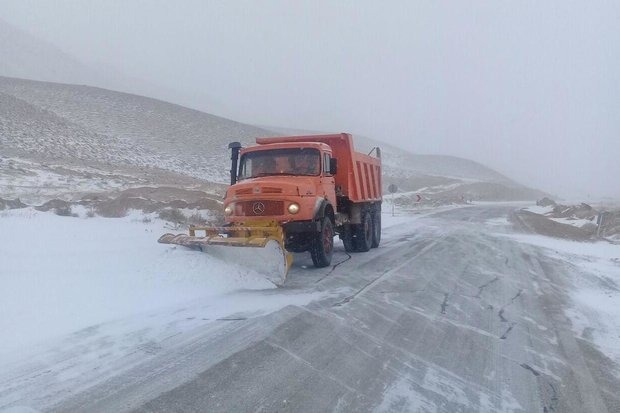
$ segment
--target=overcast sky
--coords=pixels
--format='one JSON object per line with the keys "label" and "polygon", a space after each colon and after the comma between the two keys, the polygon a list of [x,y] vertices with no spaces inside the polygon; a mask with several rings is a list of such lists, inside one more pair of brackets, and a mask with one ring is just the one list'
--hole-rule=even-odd
{"label": "overcast sky", "polygon": [[179,99],[203,110],[253,124],[328,131],[351,131],[398,145],[414,152],[455,155],[479,161],[525,184],[565,196],[620,196],[620,1],[599,2],[543,1],[404,1],[400,2],[378,1],[163,1],[1,0],[0,18],[52,43],[86,63],[108,67],[179,93]]}

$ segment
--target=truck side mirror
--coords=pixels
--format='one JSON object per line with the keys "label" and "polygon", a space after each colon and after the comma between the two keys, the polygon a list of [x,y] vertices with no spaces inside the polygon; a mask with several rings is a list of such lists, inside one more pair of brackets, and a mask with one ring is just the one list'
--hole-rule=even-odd
{"label": "truck side mirror", "polygon": [[335,175],[337,172],[337,159],[333,158],[330,158],[329,167],[329,172],[331,175]]}

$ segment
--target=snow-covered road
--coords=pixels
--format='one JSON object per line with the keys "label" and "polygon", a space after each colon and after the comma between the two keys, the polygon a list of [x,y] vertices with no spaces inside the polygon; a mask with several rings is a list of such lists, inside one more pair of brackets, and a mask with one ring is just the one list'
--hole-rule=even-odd
{"label": "snow-covered road", "polygon": [[[74,321],[59,338],[45,332],[45,324],[68,315],[36,286],[39,281],[51,295],[61,294],[43,280],[28,280],[29,266],[51,266],[56,273],[63,267],[48,257],[41,263],[22,264],[29,257],[11,258],[11,273],[3,267],[1,282],[20,292],[29,285],[38,295],[36,300],[14,294],[2,294],[14,300],[2,307],[2,342],[0,364],[0,411],[25,406],[42,411],[151,411],[242,412],[248,411],[507,412],[620,412],[619,380],[620,317],[616,310],[620,301],[620,246],[587,245],[588,250],[574,249],[577,244],[515,234],[509,219],[514,206],[483,205],[414,216],[385,217],[382,246],[365,254],[347,255],[339,243],[332,268],[314,270],[308,257],[298,255],[285,288],[273,289],[234,269],[231,281],[222,281],[222,273],[232,270],[196,253],[154,244],[152,250],[144,248],[151,238],[120,240],[121,245],[140,245],[134,260],[108,246],[100,254],[115,255],[113,279],[119,287],[119,308],[98,312],[95,319]],[[73,272],[70,284],[81,307],[90,303],[78,292],[91,289]],[[104,274],[94,270],[88,273],[104,297],[110,297]],[[40,299],[47,303],[40,320],[18,304],[35,307]],[[2,259],[19,253],[6,243],[1,245]],[[141,285],[139,305],[132,308],[131,292]],[[20,220],[0,218],[3,231]],[[132,279],[131,267],[148,265]],[[72,235],[84,242],[92,230]],[[23,344],[36,338],[39,345],[25,348]],[[210,267],[209,274],[201,274],[201,263]],[[34,246],[37,256],[46,257],[41,247]],[[180,278],[170,277],[174,268],[182,272]],[[66,251],[67,245],[56,245],[57,252]],[[51,221],[74,219],[52,216]],[[26,276],[26,280],[15,280],[12,275]],[[90,298],[101,304],[107,299]]]}

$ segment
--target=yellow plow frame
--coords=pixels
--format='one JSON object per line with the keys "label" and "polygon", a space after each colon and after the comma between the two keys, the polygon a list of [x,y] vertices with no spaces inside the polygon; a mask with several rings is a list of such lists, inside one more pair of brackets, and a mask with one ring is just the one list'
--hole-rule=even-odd
{"label": "yellow plow frame", "polygon": [[[236,224],[221,227],[189,226],[189,235],[181,234],[163,234],[157,242],[165,244],[174,244],[200,250],[218,256],[228,262],[244,265],[263,275],[272,282],[279,286],[285,282],[287,273],[292,263],[292,256],[284,247],[284,230],[277,221],[254,221],[251,226]],[[204,231],[204,237],[196,234]],[[242,248],[252,248],[246,251]]]}

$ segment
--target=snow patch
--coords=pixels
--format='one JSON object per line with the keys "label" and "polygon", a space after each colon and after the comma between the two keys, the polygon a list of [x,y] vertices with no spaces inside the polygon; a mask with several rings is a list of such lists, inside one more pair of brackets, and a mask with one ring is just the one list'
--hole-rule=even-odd
{"label": "snow patch", "polygon": [[[87,327],[161,311],[169,313],[174,309],[196,309],[201,302],[200,318],[214,319],[236,312],[272,311],[290,304],[304,304],[319,297],[315,295],[285,294],[277,297],[261,294],[275,290],[274,285],[250,269],[228,264],[206,254],[180,247],[157,244],[158,237],[166,231],[166,223],[156,219],[145,220],[141,214],[133,213],[124,218],[94,218],[84,219],[60,216],[26,208],[0,212],[0,233],[9,235],[0,239],[0,330],[5,338],[0,341],[0,362],[12,359],[16,352],[26,354],[38,343],[55,339]],[[261,296],[247,295],[253,291]],[[170,319],[162,316],[161,322]]]}
{"label": "snow patch", "polygon": [[375,410],[376,413],[399,412],[437,412],[437,406],[429,400],[416,391],[410,379],[403,377],[391,384],[386,390],[383,395],[383,399],[381,403]]}
{"label": "snow patch", "polygon": [[545,215],[552,212],[553,210],[553,206],[542,206],[532,205],[534,206],[529,206],[521,209],[523,209],[523,210],[542,215]]}
{"label": "snow patch", "polygon": [[592,220],[588,219],[565,218],[564,218],[548,218],[554,221],[562,224],[574,226],[580,228],[588,224],[595,224],[596,226],[596,222],[593,218]]}
{"label": "snow patch", "polygon": [[485,223],[486,225],[495,226],[510,226],[511,224],[509,220],[505,217],[497,217],[499,218],[494,218],[486,220]]}
{"label": "snow patch", "polygon": [[582,273],[572,278],[574,286],[570,294],[572,301],[572,308],[566,310],[566,315],[570,318],[576,335],[595,343],[601,351],[620,365],[620,245],[611,244],[606,242],[584,243],[564,240],[536,235],[512,234],[495,234],[499,236],[507,236],[517,241],[546,248],[548,256],[560,259],[579,269]]}

